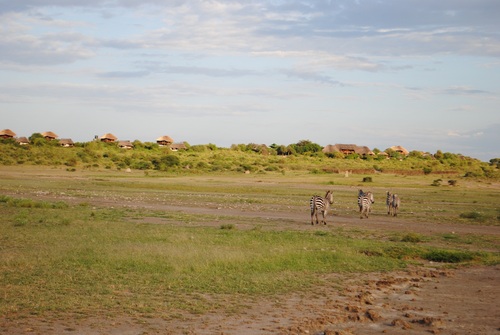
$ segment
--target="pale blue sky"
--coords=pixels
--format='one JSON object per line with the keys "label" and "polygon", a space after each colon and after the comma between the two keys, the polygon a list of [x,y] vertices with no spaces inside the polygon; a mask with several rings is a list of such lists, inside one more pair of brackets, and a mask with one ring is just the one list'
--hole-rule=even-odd
{"label": "pale blue sky", "polygon": [[293,1],[242,1],[78,0],[0,0],[0,129],[10,128],[20,136],[29,136],[35,132],[53,131],[62,137],[85,142],[110,131],[122,140],[153,141],[162,134],[192,144],[213,143],[224,148],[237,143],[290,144],[306,139],[320,144],[353,143],[383,150],[394,145],[402,145],[409,150],[438,151],[460,153],[485,160],[500,156],[500,2],[496,0]]}

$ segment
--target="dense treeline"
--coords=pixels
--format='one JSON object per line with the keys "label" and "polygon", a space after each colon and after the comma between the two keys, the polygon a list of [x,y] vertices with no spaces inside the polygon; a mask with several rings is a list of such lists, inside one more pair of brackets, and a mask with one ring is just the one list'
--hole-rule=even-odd
{"label": "dense treeline", "polygon": [[30,165],[65,166],[69,169],[117,169],[152,170],[185,173],[220,172],[244,172],[248,171],[253,173],[282,172],[297,170],[305,170],[314,173],[343,173],[347,171],[362,173],[378,172],[408,174],[418,174],[441,173],[459,174],[465,177],[482,177],[500,179],[500,159],[496,158],[487,163],[457,154],[438,151],[433,154],[425,154],[415,151],[406,156],[390,150],[386,150],[384,156],[379,149],[374,149],[375,156],[361,156],[357,154],[344,155],[340,153],[323,153],[320,145],[304,140],[294,144],[282,145],[235,144],[228,148],[220,148],[213,144],[199,145],[191,145],[185,143],[187,149],[174,152],[158,143],[133,141],[134,148],[129,150],[120,148],[114,143],[107,143],[96,141],[75,144],[73,148],[62,147],[57,140],[48,141],[33,134],[28,145],[20,145],[13,139],[0,139],[0,165],[14,165],[21,164]]}

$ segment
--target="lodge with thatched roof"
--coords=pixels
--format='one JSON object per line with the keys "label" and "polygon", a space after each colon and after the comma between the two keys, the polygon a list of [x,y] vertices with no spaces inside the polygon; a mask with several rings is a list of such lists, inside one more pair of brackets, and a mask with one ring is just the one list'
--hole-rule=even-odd
{"label": "lodge with thatched roof", "polygon": [[393,146],[389,148],[391,150],[399,153],[405,156],[407,156],[409,153],[409,151],[403,147],[401,146]]}
{"label": "lodge with thatched roof", "polygon": [[74,141],[73,143],[72,139],[60,139],[59,142],[60,146],[65,147],[74,147]]}
{"label": "lodge with thatched roof", "polygon": [[20,145],[29,145],[30,143],[27,137],[18,137],[20,138],[16,138],[16,143],[18,143]]}
{"label": "lodge with thatched roof", "polygon": [[174,141],[171,137],[164,135],[166,136],[162,136],[156,139],[157,144],[159,144],[161,146],[166,146],[171,145]]}
{"label": "lodge with thatched roof", "polygon": [[134,147],[134,146],[131,141],[127,140],[123,140],[125,141],[119,141],[118,143],[118,147],[124,149],[133,149]]}
{"label": "lodge with thatched roof", "polygon": [[12,130],[8,129],[4,129],[0,131],[0,138],[8,139],[9,138],[13,138],[17,135]]}
{"label": "lodge with thatched roof", "polygon": [[356,154],[363,156],[371,155],[375,155],[374,154],[367,146],[360,146],[353,144],[336,144],[334,145],[328,145],[324,147],[322,151],[325,153],[333,153],[337,152],[341,153],[345,155]]}
{"label": "lodge with thatched roof", "polygon": [[40,134],[47,140],[53,140],[57,138],[58,136],[58,135],[51,131],[46,131],[48,132],[44,132]]}
{"label": "lodge with thatched roof", "polygon": [[114,135],[110,133],[107,133],[100,137],[100,141],[102,142],[111,143],[116,142],[118,138]]}
{"label": "lodge with thatched roof", "polygon": [[173,151],[186,150],[187,148],[185,144],[186,143],[173,143],[170,145],[170,149]]}

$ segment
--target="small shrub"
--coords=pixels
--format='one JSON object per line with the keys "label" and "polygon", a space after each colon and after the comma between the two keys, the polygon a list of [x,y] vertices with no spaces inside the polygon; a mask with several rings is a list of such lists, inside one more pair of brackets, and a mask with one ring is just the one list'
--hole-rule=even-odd
{"label": "small shrub", "polygon": [[473,211],[469,212],[462,213],[458,216],[461,218],[468,219],[476,221],[481,222],[485,221],[487,219],[485,215],[477,211]]}
{"label": "small shrub", "polygon": [[316,236],[327,236],[328,234],[328,232],[322,231],[315,231],[314,234]]}
{"label": "small shrub", "polygon": [[436,179],[436,181],[435,179],[431,185],[432,186],[440,186],[442,181],[442,179]]}
{"label": "small shrub", "polygon": [[235,225],[233,224],[224,224],[220,226],[220,229],[225,230],[231,230],[235,228]]}
{"label": "small shrub", "polygon": [[404,242],[417,243],[422,242],[422,239],[420,235],[415,233],[409,233],[402,237],[401,241]]}
{"label": "small shrub", "polygon": [[457,184],[457,180],[448,180],[448,184],[451,186],[456,186]]}
{"label": "small shrub", "polygon": [[363,182],[373,182],[372,177],[364,177],[362,181]]}
{"label": "small shrub", "polygon": [[469,171],[465,173],[464,177],[469,178],[481,177],[482,175],[482,174],[476,171]]}
{"label": "small shrub", "polygon": [[443,250],[434,250],[430,251],[423,255],[423,258],[430,261],[446,263],[457,263],[474,260],[474,254],[470,252],[465,251]]}

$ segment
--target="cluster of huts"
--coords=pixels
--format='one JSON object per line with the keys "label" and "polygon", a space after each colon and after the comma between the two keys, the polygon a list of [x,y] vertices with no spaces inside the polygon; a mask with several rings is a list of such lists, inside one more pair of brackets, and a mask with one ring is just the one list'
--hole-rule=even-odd
{"label": "cluster of huts", "polygon": [[[357,154],[361,156],[375,156],[375,153],[366,146],[360,146],[353,144],[337,144],[333,145],[328,145],[324,147],[322,151],[325,153],[336,153],[336,152],[344,154],[344,155]],[[408,150],[401,146],[393,146],[388,149],[397,152],[405,156],[409,154]],[[387,152],[381,152],[377,155],[384,155],[388,156]]]}
{"label": "cluster of huts", "polygon": [[[133,149],[134,145],[130,140],[120,140],[114,135],[110,133],[107,133],[99,137],[97,134],[94,138],[95,141],[99,141],[109,143],[116,143],[120,148],[127,149]],[[156,139],[156,141],[160,146],[168,146],[172,150],[176,151],[177,150],[186,149],[185,143],[174,143],[174,140],[169,136],[162,136]],[[57,138],[59,144],[64,147],[73,147],[75,143],[71,140],[73,139],[65,138],[58,139],[58,135],[51,131],[40,133],[45,139],[49,140],[56,140]],[[17,143],[21,145],[25,145],[29,144],[28,138],[24,137],[16,137],[16,133],[9,129],[4,129],[0,131],[0,138],[6,139],[11,138],[15,139]]]}
{"label": "cluster of huts", "polygon": [[[356,154],[363,156],[374,156],[375,154],[366,146],[360,146],[353,144],[336,144],[334,145],[328,145],[323,148],[323,153],[341,153],[345,155]],[[128,140],[124,141],[119,139],[114,135],[110,133],[107,133],[99,137],[97,134],[94,138],[95,141],[100,141],[108,143],[116,143],[120,148],[127,149],[133,149],[134,146],[132,142]],[[185,143],[174,143],[174,140],[170,137],[165,135],[156,139],[156,142],[161,146],[167,146],[174,151],[186,149]],[[9,129],[0,130],[0,138],[14,138],[19,144],[24,145],[29,144],[29,140],[25,137],[16,137],[15,133]],[[58,139],[58,135],[53,132],[49,131],[41,133],[41,134],[45,139],[50,140]],[[409,151],[400,146],[394,146],[388,149],[390,149],[405,156],[409,154]],[[70,139],[59,139],[59,144],[64,147],[70,147],[74,146],[74,142]],[[388,155],[384,151],[378,154],[381,155]]]}

